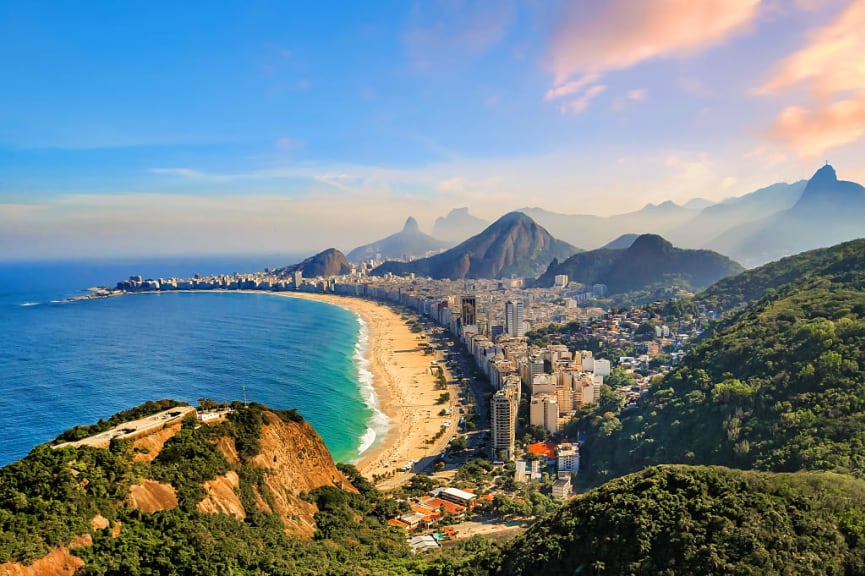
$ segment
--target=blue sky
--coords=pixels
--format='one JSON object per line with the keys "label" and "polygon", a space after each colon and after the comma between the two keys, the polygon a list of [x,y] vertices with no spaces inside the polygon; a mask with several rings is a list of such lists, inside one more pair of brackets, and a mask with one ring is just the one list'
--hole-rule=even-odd
{"label": "blue sky", "polygon": [[624,0],[572,2],[431,0],[427,2],[2,2],[0,12],[0,259],[217,252],[295,252],[335,246],[346,250],[395,230],[411,214],[429,231],[435,217],[462,205],[488,220],[519,207],[538,206],[559,212],[609,214],[637,209],[649,202],[703,197],[718,200],[776,182],[807,178],[828,158],[843,178],[865,181],[865,33],[865,0]]}

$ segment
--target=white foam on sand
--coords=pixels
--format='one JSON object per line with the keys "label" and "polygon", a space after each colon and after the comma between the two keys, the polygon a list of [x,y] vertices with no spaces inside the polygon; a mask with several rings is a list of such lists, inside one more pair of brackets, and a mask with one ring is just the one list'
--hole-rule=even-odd
{"label": "white foam on sand", "polygon": [[357,455],[361,455],[383,438],[390,426],[389,418],[379,408],[377,395],[373,383],[374,377],[370,369],[370,363],[367,356],[369,352],[369,332],[367,323],[358,315],[359,333],[353,357],[357,370],[361,396],[366,404],[373,412],[368,422],[368,427],[360,439]]}

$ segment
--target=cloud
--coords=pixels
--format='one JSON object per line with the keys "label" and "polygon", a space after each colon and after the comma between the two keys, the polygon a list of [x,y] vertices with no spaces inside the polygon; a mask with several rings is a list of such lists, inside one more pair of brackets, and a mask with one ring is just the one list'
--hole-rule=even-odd
{"label": "cloud", "polygon": [[696,53],[747,29],[758,14],[759,0],[658,0],[652,3],[641,0],[612,0],[602,3],[573,2],[553,38],[550,56],[550,67],[555,76],[554,87],[565,85],[576,75],[601,74],[610,71],[629,68],[644,61],[662,57],[679,56]]}
{"label": "cloud", "polygon": [[829,149],[856,142],[865,135],[865,57],[865,0],[856,0],[845,9],[833,23],[814,32],[806,46],[790,55],[780,63],[766,81],[755,89],[755,93],[768,96],[784,95],[803,86],[809,99],[808,105],[788,105],[778,115],[769,130],[769,135],[795,150],[803,157],[814,157]]}
{"label": "cloud", "polygon": [[442,1],[419,2],[414,6],[411,23],[404,35],[404,41],[408,58],[413,68],[417,70],[427,70],[435,68],[449,68],[485,52],[500,41],[505,36],[514,18],[515,6],[511,0],[473,0],[465,2]]}
{"label": "cloud", "polygon": [[636,101],[642,101],[646,99],[648,93],[646,89],[633,89],[628,92],[627,96],[629,100]]}
{"label": "cloud", "polygon": [[298,150],[304,148],[305,144],[303,140],[294,138],[286,137],[280,137],[275,142],[275,147],[281,151],[289,151]]}
{"label": "cloud", "polygon": [[606,85],[593,85],[586,89],[580,98],[573,100],[562,105],[560,109],[563,113],[580,113],[586,110],[591,101],[606,90]]}
{"label": "cloud", "polygon": [[577,80],[571,81],[561,85],[552,88],[548,90],[545,96],[545,101],[550,101],[574,94],[580,91],[587,86],[595,82],[600,76],[596,74],[590,74],[582,77]]}

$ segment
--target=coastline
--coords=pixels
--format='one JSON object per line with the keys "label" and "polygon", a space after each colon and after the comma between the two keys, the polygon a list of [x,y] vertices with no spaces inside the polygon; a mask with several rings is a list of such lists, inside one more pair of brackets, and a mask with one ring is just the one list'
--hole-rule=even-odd
{"label": "coastline", "polygon": [[[429,445],[425,442],[440,431],[445,421],[452,420],[454,416],[438,416],[439,411],[451,405],[435,403],[443,391],[436,389],[436,377],[431,374],[429,368],[436,356],[427,354],[418,346],[419,335],[413,332],[399,314],[383,304],[354,297],[298,292],[276,292],[276,296],[307,299],[341,307],[356,314],[362,320],[360,342],[365,325],[367,332],[366,350],[362,350],[363,342],[356,352],[366,356],[376,408],[389,420],[387,427],[376,429],[377,438],[354,462],[360,472],[369,479],[393,472],[398,476],[405,475],[399,468],[439,453],[446,438]],[[361,387],[365,384],[363,371],[366,367],[356,359]]]}

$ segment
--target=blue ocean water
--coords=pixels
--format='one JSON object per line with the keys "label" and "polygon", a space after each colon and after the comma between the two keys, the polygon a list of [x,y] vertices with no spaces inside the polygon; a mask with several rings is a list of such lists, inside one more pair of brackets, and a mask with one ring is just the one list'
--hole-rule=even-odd
{"label": "blue ocean water", "polygon": [[316,428],[337,460],[350,461],[374,440],[372,393],[362,354],[366,338],[365,327],[354,314],[336,306],[268,294],[210,293],[143,294],[71,303],[55,302],[96,285],[110,285],[134,273],[149,277],[253,271],[298,260],[288,258],[274,262],[258,259],[179,259],[130,262],[0,263],[0,466],[22,457],[36,445],[77,424],[91,423],[148,400],[168,398],[191,402],[203,397],[229,401],[242,399],[245,385],[247,399],[278,408],[296,408]]}

